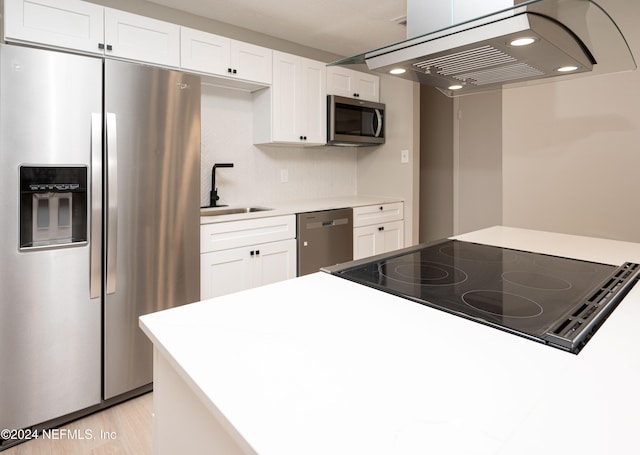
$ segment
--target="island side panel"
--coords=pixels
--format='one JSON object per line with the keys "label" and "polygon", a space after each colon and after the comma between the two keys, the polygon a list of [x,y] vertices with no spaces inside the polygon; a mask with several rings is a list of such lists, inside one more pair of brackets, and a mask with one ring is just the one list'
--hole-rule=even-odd
{"label": "island side panel", "polygon": [[173,455],[177,453],[187,453],[191,455],[206,454],[245,455],[255,453],[243,451],[180,376],[158,349],[154,349],[154,381],[153,404],[154,408],[153,429],[153,455]]}

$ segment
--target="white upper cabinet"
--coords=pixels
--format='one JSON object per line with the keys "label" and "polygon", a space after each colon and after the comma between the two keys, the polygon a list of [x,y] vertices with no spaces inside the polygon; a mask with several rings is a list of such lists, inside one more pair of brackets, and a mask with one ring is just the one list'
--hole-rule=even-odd
{"label": "white upper cabinet", "polygon": [[181,67],[185,69],[215,75],[241,79],[268,85],[272,80],[272,50],[251,44],[238,41],[206,32],[185,27],[181,27]]}
{"label": "white upper cabinet", "polygon": [[103,15],[104,7],[76,0],[4,0],[4,28],[5,40],[10,41],[32,43],[41,43],[55,48],[74,49],[86,53],[103,54],[103,50],[99,48],[99,43],[104,43]]}
{"label": "white upper cabinet", "polygon": [[189,28],[185,27],[181,27],[181,67],[184,69],[213,74],[226,74],[230,63],[230,47],[229,38],[224,37]]}
{"label": "white upper cabinet", "polygon": [[165,22],[77,0],[5,0],[5,40],[10,41],[33,43],[50,47],[69,49],[87,53],[103,55],[173,67],[178,67],[180,62],[180,38],[178,25]]}
{"label": "white upper cabinet", "polygon": [[254,96],[254,143],[275,143],[307,145],[326,145],[326,67],[324,63],[285,53],[273,51],[273,82],[271,90],[264,91]]}
{"label": "white upper cabinet", "polygon": [[180,29],[178,25],[105,7],[105,55],[144,62],[154,63],[165,66],[179,67],[180,59]]}
{"label": "white upper cabinet", "polygon": [[272,72],[273,50],[251,44],[234,40],[230,40],[231,46],[231,50],[230,54],[231,60],[230,66],[233,76],[247,80],[268,84],[272,84]]}
{"label": "white upper cabinet", "polygon": [[327,68],[327,92],[328,94],[360,99],[370,101],[379,102],[379,76],[367,73],[356,71],[346,68],[332,66]]}

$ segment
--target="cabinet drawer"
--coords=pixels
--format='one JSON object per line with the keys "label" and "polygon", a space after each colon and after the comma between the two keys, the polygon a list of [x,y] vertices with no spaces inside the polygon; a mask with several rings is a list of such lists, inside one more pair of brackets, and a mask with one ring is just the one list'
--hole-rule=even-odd
{"label": "cabinet drawer", "polygon": [[366,226],[374,224],[379,224],[394,221],[402,220],[404,218],[403,213],[403,202],[399,202],[395,203],[389,203],[358,207],[354,207],[353,212],[354,227]]}
{"label": "cabinet drawer", "polygon": [[201,253],[223,250],[257,244],[295,238],[296,234],[295,221],[295,215],[286,215],[288,216],[271,217],[207,224],[201,226]]}

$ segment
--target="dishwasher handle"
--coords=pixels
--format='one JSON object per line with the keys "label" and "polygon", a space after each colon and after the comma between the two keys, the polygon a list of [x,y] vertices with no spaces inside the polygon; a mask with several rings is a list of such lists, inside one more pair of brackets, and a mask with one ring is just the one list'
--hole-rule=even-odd
{"label": "dishwasher handle", "polygon": [[305,224],[305,229],[309,230],[335,226],[348,225],[350,222],[349,218],[340,218],[328,220],[320,221],[315,221],[309,222]]}

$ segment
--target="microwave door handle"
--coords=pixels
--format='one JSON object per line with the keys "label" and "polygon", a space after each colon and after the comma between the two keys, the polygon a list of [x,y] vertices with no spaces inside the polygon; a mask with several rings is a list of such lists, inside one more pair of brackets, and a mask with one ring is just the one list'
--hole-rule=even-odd
{"label": "microwave door handle", "polygon": [[102,117],[100,113],[92,113],[91,118],[91,182],[90,231],[90,298],[98,298],[101,294],[101,275],[102,215]]}
{"label": "microwave door handle", "polygon": [[107,205],[108,209],[107,214],[107,243],[106,266],[106,294],[114,294],[116,290],[116,272],[117,250],[118,201],[117,168],[117,131],[116,114],[107,112],[106,125],[107,170]]}
{"label": "microwave door handle", "polygon": [[377,126],[374,137],[380,137],[380,135],[382,128],[382,115],[379,109],[375,109],[376,117],[375,117],[377,120]]}

